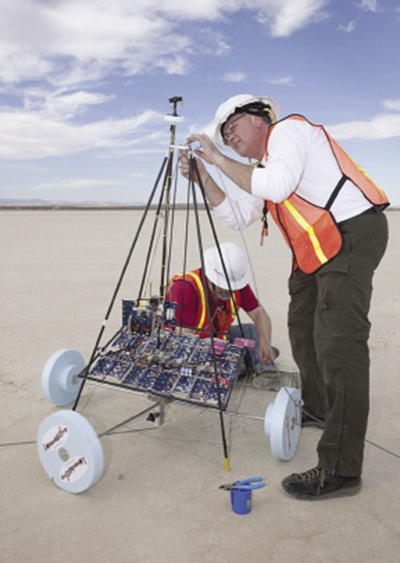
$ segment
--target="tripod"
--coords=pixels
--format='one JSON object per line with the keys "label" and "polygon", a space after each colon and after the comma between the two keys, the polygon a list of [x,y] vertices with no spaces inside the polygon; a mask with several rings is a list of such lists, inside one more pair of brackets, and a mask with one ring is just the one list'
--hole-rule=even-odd
{"label": "tripod", "polygon": [[[189,227],[189,219],[193,214],[202,271],[204,272],[204,251],[203,236],[200,215],[200,206],[197,196],[198,191],[201,196],[207,219],[228,285],[231,299],[242,335],[244,334],[223,255],[221,251],[216,230],[201,181],[198,189],[193,178],[199,178],[196,160],[190,146],[175,145],[177,124],[183,119],[177,112],[177,105],[182,102],[182,98],[178,96],[168,99],[173,111],[165,117],[170,124],[170,139],[168,151],[164,158],[148,200],[115,288],[90,357],[89,363],[79,375],[83,380],[73,407],[76,410],[91,367],[101,352],[101,341],[115,303],[150,210],[155,208],[155,217],[149,240],[141,281],[135,303],[139,305],[144,302],[156,301],[159,313],[154,330],[160,345],[162,329],[167,321],[171,321],[169,311],[172,305],[165,298],[165,289],[169,280],[173,249],[175,244],[174,235],[174,227],[176,222],[178,183],[176,158],[180,151],[187,151],[190,167],[189,177],[186,191],[183,272],[187,272]],[[218,335],[213,329],[209,289],[207,283],[204,285],[206,313],[208,322],[212,360],[216,390],[225,465],[226,471],[230,470],[223,413],[224,407],[221,397],[221,387],[216,358],[217,354],[215,339]],[[162,222],[162,243],[157,296],[145,296],[146,281],[148,277],[152,258],[155,253],[157,229]],[[157,204],[153,203],[159,192]],[[177,332],[183,329],[176,327]],[[110,341],[115,339],[115,334]],[[185,291],[185,283],[182,290]]]}

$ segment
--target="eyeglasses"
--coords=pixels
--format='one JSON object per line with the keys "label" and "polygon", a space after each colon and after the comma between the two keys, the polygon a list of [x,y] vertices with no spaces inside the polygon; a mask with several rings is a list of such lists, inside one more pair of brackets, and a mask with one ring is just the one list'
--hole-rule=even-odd
{"label": "eyeglasses", "polygon": [[222,135],[225,143],[228,144],[229,142],[230,137],[233,135],[237,125],[236,125],[239,120],[246,115],[245,113],[241,113],[236,119],[232,120],[228,126],[223,128],[223,130]]}
{"label": "eyeglasses", "polygon": [[229,289],[225,289],[215,285],[212,281],[211,285],[213,293],[215,294],[218,299],[224,300],[228,300],[231,295],[231,293]]}

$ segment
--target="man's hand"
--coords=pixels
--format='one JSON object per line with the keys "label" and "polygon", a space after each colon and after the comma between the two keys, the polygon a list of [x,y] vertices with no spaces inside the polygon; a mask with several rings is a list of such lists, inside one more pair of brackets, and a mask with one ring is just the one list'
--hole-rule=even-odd
{"label": "man's hand", "polygon": [[[180,158],[179,165],[180,171],[183,176],[187,179],[189,179],[190,173],[190,165],[189,158],[185,152]],[[203,184],[205,182],[208,176],[208,173],[202,161],[198,158],[196,158],[196,167]],[[193,176],[193,180],[199,185],[199,179],[196,172],[194,165],[192,172]]]}
{"label": "man's hand", "polygon": [[275,358],[274,355],[272,348],[266,340],[262,341],[260,339],[259,347],[259,351],[260,359],[262,364],[267,365],[273,363]]}
{"label": "man's hand", "polygon": [[194,151],[196,155],[202,159],[206,162],[211,165],[218,165],[218,164],[223,156],[216,146],[206,134],[193,134],[188,138],[188,142],[192,142],[196,141],[200,143],[201,148]]}
{"label": "man's hand", "polygon": [[192,134],[188,139],[189,142],[197,141],[201,144],[201,148],[194,151],[194,153],[208,164],[217,166],[220,170],[242,189],[251,194],[251,182],[253,171],[253,166],[241,163],[228,157],[221,152],[206,134]]}
{"label": "man's hand", "polygon": [[[209,174],[201,158],[205,151],[199,150],[194,151],[201,157],[199,158],[195,158],[196,167],[193,166],[192,175],[193,173],[193,179],[195,183],[200,184],[200,180],[206,196],[211,206],[215,207],[221,204],[225,198],[225,194],[214,181]],[[185,152],[180,158],[180,164],[179,162],[180,171],[186,179],[190,179],[190,161],[188,156]],[[194,137],[202,137],[197,135]]]}
{"label": "man's hand", "polygon": [[270,344],[272,335],[272,325],[271,320],[267,312],[261,304],[257,308],[247,313],[254,323],[258,334],[259,344],[259,354],[261,363],[266,365],[274,362],[274,355]]}

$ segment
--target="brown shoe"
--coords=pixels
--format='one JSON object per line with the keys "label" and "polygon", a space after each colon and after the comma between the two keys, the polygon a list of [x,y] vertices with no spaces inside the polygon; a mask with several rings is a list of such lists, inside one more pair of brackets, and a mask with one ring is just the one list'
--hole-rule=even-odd
{"label": "brown shoe", "polygon": [[293,474],[287,477],[282,481],[282,485],[285,491],[291,496],[300,500],[320,500],[355,495],[361,490],[361,476],[351,477],[341,476],[333,471],[326,471],[320,467],[316,467],[303,473]]}

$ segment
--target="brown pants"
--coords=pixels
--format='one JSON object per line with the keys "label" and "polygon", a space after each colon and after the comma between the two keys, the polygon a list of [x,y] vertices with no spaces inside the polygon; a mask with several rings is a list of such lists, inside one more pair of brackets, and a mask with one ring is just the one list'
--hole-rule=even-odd
{"label": "brown pants", "polygon": [[302,382],[302,395],[305,411],[325,420],[325,429],[318,445],[318,465],[329,471],[335,470],[341,476],[360,476],[362,470],[364,443],[366,433],[369,409],[369,356],[368,341],[370,330],[368,315],[372,293],[372,280],[374,272],[386,249],[388,237],[387,219],[381,211],[371,211],[339,224],[344,243],[342,249],[338,255],[314,274],[308,275],[296,269],[289,281],[290,302],[288,318],[289,332],[293,356],[300,370]]}

